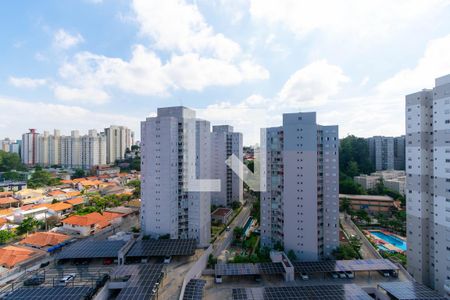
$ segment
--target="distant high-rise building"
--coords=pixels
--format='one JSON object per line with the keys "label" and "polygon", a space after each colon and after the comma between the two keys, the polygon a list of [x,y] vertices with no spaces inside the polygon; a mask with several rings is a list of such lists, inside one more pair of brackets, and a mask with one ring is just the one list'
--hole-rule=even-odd
{"label": "distant high-rise building", "polygon": [[401,136],[399,137],[395,137],[394,140],[394,169],[397,170],[405,170],[405,136]]}
{"label": "distant high-rise building", "polygon": [[132,134],[131,130],[126,127],[122,126],[115,126],[113,125],[108,128],[105,128],[106,142],[106,149],[107,153],[106,160],[107,164],[113,164],[117,160],[124,159],[125,153],[127,148],[130,149],[132,144]]}
{"label": "distant high-rise building", "polygon": [[230,206],[232,202],[243,202],[243,181],[238,175],[233,172],[231,168],[226,165],[225,161],[233,155],[235,155],[242,163],[243,159],[243,140],[242,133],[233,132],[233,127],[228,125],[222,125],[220,126],[213,126],[211,142],[212,148],[212,178],[220,180],[221,184],[220,192],[215,192],[211,194],[211,198],[212,204],[219,206]]}
{"label": "distant high-rise building", "polygon": [[87,135],[81,136],[78,130],[73,130],[70,136],[62,136],[59,130],[54,130],[54,134],[50,134],[46,131],[42,134],[37,134],[34,129],[34,144],[35,160],[30,159],[33,152],[33,135],[31,132],[23,135],[26,142],[22,148],[22,159],[23,163],[30,165],[37,165],[46,166],[58,165],[69,168],[76,168],[89,169],[95,166],[106,164],[107,153],[106,146],[106,136],[103,132],[99,134],[96,130],[89,130]]}
{"label": "distant high-rise building", "polygon": [[36,131],[36,129],[29,129],[29,132],[22,135],[22,162],[27,165],[35,165],[38,161],[38,137],[39,135]]}
{"label": "distant high-rise building", "polygon": [[210,239],[210,190],[202,191],[189,189],[189,182],[198,179],[210,179],[211,173],[211,139],[210,122],[196,119],[195,111],[184,107],[168,107],[166,108],[158,108],[156,117],[147,118],[141,125],[141,171],[142,185],[141,226],[143,234],[155,237],[168,234],[174,239],[196,239],[201,246],[208,246]]}
{"label": "distant high-rise building", "polygon": [[261,147],[266,153],[266,191],[261,193],[261,241],[263,246],[274,247],[279,246],[284,247],[285,251],[293,251],[298,259],[304,261],[313,261],[330,256],[332,252],[339,244],[339,203],[338,126],[321,126],[316,123],[316,112],[308,113],[293,113],[283,114],[283,125],[278,127],[262,129]]}
{"label": "distant high-rise building", "polygon": [[382,170],[394,170],[394,137],[375,136],[367,139],[369,149],[369,153],[370,159],[373,165],[377,171]]}
{"label": "distant high-rise building", "polygon": [[[436,79],[434,89],[426,89],[406,96],[406,189],[408,257],[408,270],[416,280],[444,293],[446,282],[450,281],[450,75]],[[450,284],[447,283],[447,289],[450,290]]]}

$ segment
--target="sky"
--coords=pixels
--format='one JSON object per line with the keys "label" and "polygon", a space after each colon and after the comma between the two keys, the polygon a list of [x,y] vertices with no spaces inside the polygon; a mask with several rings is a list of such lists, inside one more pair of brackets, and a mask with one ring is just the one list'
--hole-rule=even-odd
{"label": "sky", "polygon": [[339,125],[340,138],[352,134],[365,137],[376,135],[404,135],[404,98],[406,94],[434,86],[434,78],[450,74],[450,0],[378,0],[309,1],[297,0],[86,0],[49,0],[31,1],[1,1],[0,11],[0,139],[7,137],[17,139],[30,128],[35,128],[40,132],[57,128],[67,135],[74,128],[83,133],[92,128],[100,130],[113,124],[131,127],[139,140],[140,122],[155,114],[157,107],[181,105],[198,109],[198,116],[211,121],[213,125],[228,123],[244,134],[244,144],[258,143],[258,128],[281,125],[283,112],[316,111],[318,123],[325,125]]}

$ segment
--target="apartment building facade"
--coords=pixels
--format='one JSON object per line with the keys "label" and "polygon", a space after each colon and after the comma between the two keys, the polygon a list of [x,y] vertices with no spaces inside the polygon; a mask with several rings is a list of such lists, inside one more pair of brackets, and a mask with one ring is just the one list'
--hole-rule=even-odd
{"label": "apartment building facade", "polygon": [[[78,130],[72,130],[70,136],[61,135],[60,130],[54,130],[53,135],[46,131],[40,134],[33,130],[23,135],[24,142],[22,148],[22,160],[24,164],[47,166],[58,165],[69,168],[76,168],[89,169],[95,166],[107,164],[108,159],[107,142],[107,137],[105,132],[98,133],[96,130],[89,130],[88,134],[81,136]],[[112,146],[117,149],[121,149],[125,146]],[[131,135],[130,130],[125,133]],[[126,148],[132,145],[125,144]],[[114,163],[116,159],[110,159]],[[125,153],[125,147],[124,150],[122,157]],[[125,140],[131,141],[131,138]],[[114,141],[121,142],[118,139]]]}
{"label": "apartment building facade", "polygon": [[150,117],[141,123],[141,226],[143,234],[154,237],[169,234],[171,239],[196,239],[201,247],[209,244],[210,240],[211,221],[210,216],[211,193],[206,186],[203,191],[201,185],[192,189],[192,183],[202,179],[211,179],[211,131],[209,121],[196,119],[195,111],[184,107],[167,107],[165,108],[158,108],[156,117]]}
{"label": "apartment building facade", "polygon": [[416,280],[444,293],[446,287],[450,290],[448,283],[450,279],[450,75],[436,79],[434,88],[420,91],[406,96],[406,199],[407,206],[408,270]]}
{"label": "apartment building facade", "polygon": [[132,145],[132,137],[134,137],[134,133],[128,128],[124,126],[119,126],[113,125],[104,129],[106,140],[106,149],[107,153],[106,158],[106,164],[114,164],[116,160],[124,159],[125,155],[126,149],[130,149]]}
{"label": "apartment building facade", "polygon": [[[211,137],[211,144],[212,178],[220,180],[221,187],[219,192],[213,192],[211,195],[212,204],[224,207],[231,206],[232,202],[243,202],[243,185],[242,176],[240,177],[232,171],[232,169],[224,162],[234,154],[242,163],[243,159],[243,138],[242,133],[234,132],[233,127],[228,125],[221,125],[219,126],[213,126]],[[243,173],[243,167],[238,167],[241,174]]]}
{"label": "apartment building facade", "polygon": [[375,136],[367,139],[369,150],[369,157],[373,165],[377,171],[386,170],[405,170],[405,136],[395,137]]}
{"label": "apartment building facade", "polygon": [[261,192],[261,245],[272,248],[283,247],[285,251],[293,251],[298,259],[302,261],[314,261],[331,256],[332,251],[339,245],[338,235],[339,231],[338,219],[339,215],[339,191],[338,180],[339,176],[338,159],[338,126],[321,126],[316,123],[316,115],[313,111],[308,113],[295,113],[283,114],[283,125],[278,127],[262,129],[261,142],[262,148],[266,153],[266,182],[265,191]]}

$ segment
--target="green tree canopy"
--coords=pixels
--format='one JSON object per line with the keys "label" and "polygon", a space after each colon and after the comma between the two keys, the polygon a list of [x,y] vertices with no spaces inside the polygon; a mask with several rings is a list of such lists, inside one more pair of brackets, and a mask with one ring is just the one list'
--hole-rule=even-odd
{"label": "green tree canopy", "polygon": [[374,171],[374,169],[369,156],[369,149],[367,141],[363,138],[359,138],[353,135],[349,135],[340,141],[339,156],[339,160],[340,170],[341,174],[351,177],[357,176],[360,173],[368,174]]}
{"label": "green tree canopy", "polygon": [[53,177],[52,174],[44,170],[43,171],[41,167],[36,167],[34,173],[32,173],[31,178],[28,180],[27,185],[30,188],[36,188],[48,186],[52,186],[60,184],[60,179],[58,178]]}
{"label": "green tree canopy", "polygon": [[27,170],[26,169],[26,168],[21,162],[20,156],[19,155],[15,153],[11,153],[0,150],[0,172],[8,172],[12,170],[23,171]]}

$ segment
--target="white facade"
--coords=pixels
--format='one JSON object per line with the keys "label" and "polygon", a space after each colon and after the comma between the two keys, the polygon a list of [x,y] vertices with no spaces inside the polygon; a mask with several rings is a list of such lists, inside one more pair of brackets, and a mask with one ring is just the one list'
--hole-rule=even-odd
{"label": "white facade", "polygon": [[105,165],[107,156],[106,147],[106,140],[105,133],[98,134],[96,130],[90,130],[87,135],[81,136],[77,130],[72,131],[70,136],[61,136],[60,130],[54,130],[54,134],[50,135],[46,130],[43,134],[38,134],[34,131],[23,135],[24,142],[22,149],[22,160],[25,164],[32,165],[50,166],[55,165],[60,165],[64,167],[89,169],[95,166],[101,165]]}
{"label": "white facade", "polygon": [[167,108],[158,108],[157,117],[150,117],[141,123],[141,212],[141,226],[143,234],[155,237],[162,235],[169,234],[172,239],[196,239],[201,247],[208,245],[210,240],[210,206],[211,194],[208,190],[203,192],[188,190],[188,182],[197,179],[211,179],[211,141],[210,122],[196,119],[194,111],[184,107],[169,107]]}
{"label": "white facade", "polygon": [[426,89],[406,96],[406,198],[407,202],[408,264],[408,270],[416,280],[430,286],[443,293],[445,281],[450,279],[450,75],[436,79],[436,86],[430,90]]}
{"label": "white facade", "polygon": [[381,178],[377,176],[365,175],[354,176],[354,181],[362,186],[366,190],[375,188],[378,183],[379,183],[380,179]]}
{"label": "white facade", "polygon": [[22,145],[21,154],[22,162],[27,165],[34,165],[37,163],[38,159],[38,138],[39,134],[37,133],[35,129],[30,129],[29,132],[22,135]]}
{"label": "white facade", "polygon": [[[213,126],[213,130],[211,134],[212,156],[212,179],[220,179],[221,187],[220,192],[215,192],[211,194],[211,198],[212,204],[225,207],[230,206],[232,202],[243,202],[243,181],[238,175],[233,172],[231,168],[226,165],[225,161],[234,154],[242,163],[243,159],[243,140],[242,133],[233,132],[233,127],[228,125],[221,125],[219,126]],[[243,173],[242,167],[239,173]]]}
{"label": "white facade", "polygon": [[106,162],[109,164],[113,164],[116,160],[120,159],[124,159],[125,153],[127,148],[130,149],[132,144],[132,136],[134,136],[131,131],[131,130],[124,126],[117,126],[113,125],[108,128],[105,128],[106,144]]}
{"label": "white facade", "polygon": [[293,250],[298,259],[304,261],[313,261],[330,256],[332,252],[339,244],[339,223],[338,150],[338,126],[317,126],[315,113],[290,113],[283,115],[283,126],[273,128],[263,129],[261,144],[265,144],[267,164],[266,169],[266,191],[261,193],[261,241],[263,246],[272,247],[281,246],[287,251]]}

